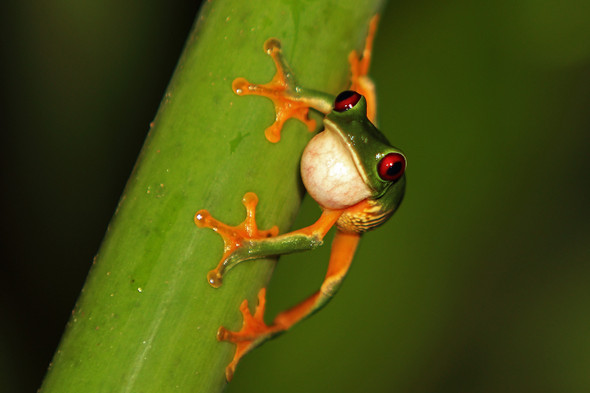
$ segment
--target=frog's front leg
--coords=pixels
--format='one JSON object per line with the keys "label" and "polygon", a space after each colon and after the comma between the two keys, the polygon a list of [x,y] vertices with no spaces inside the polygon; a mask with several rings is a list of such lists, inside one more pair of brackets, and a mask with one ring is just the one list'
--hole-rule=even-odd
{"label": "frog's front leg", "polygon": [[376,125],[376,97],[375,86],[372,80],[368,75],[372,54],[373,42],[377,29],[379,21],[379,15],[377,14],[372,17],[369,27],[365,42],[364,48],[361,54],[354,50],[350,52],[348,60],[351,68],[351,85],[350,89],[356,91],[365,97],[367,104],[367,118]]}
{"label": "frog's front leg", "polygon": [[313,225],[282,235],[278,235],[278,227],[274,227],[269,230],[259,230],[255,218],[256,208],[258,201],[256,194],[250,192],[245,194],[242,200],[247,212],[245,220],[237,226],[230,226],[219,221],[212,217],[207,210],[199,210],[194,217],[194,222],[199,227],[210,228],[221,235],[224,241],[224,253],[217,267],[209,272],[207,278],[210,285],[217,288],[222,285],[223,277],[231,268],[244,261],[312,249],[321,245],[325,235],[342,214],[343,210],[325,209],[319,219]]}
{"label": "frog's front leg", "polygon": [[224,241],[224,251],[220,262],[217,267],[209,272],[207,278],[210,285],[216,288],[221,286],[224,273],[240,262],[248,259],[248,251],[251,247],[253,242],[278,235],[278,227],[275,226],[268,230],[259,230],[257,225],[255,216],[258,199],[257,195],[253,193],[246,193],[242,199],[247,212],[246,217],[242,223],[236,226],[230,226],[219,221],[212,217],[207,210],[200,210],[195,214],[194,219],[195,224],[199,227],[203,227],[210,228],[221,235]]}
{"label": "frog's front leg", "polygon": [[238,95],[259,95],[271,99],[275,107],[275,122],[265,130],[265,137],[271,142],[275,143],[280,141],[281,131],[286,120],[293,118],[300,120],[305,124],[310,132],[314,131],[316,127],[316,122],[308,117],[309,109],[312,108],[324,114],[331,112],[334,97],[328,94],[304,88],[298,85],[293,73],[282,54],[280,41],[275,38],[269,38],[264,45],[264,50],[272,59],[276,68],[276,72],[272,80],[266,84],[254,84],[241,77],[234,80],[232,84],[233,91]]}

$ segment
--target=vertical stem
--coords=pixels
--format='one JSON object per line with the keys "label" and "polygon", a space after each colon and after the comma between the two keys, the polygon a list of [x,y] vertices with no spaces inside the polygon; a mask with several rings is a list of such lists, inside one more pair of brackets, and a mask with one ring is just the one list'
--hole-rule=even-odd
{"label": "vertical stem", "polygon": [[228,274],[223,287],[215,289],[208,285],[206,275],[216,264],[222,253],[222,241],[214,232],[194,226],[193,218],[196,211],[205,208],[221,220],[233,224],[242,222],[245,212],[240,201],[245,192],[252,191],[260,196],[259,225],[263,230],[277,223],[282,233],[288,229],[299,205],[303,191],[299,178],[298,159],[311,134],[298,122],[287,122],[280,144],[271,144],[264,138],[264,130],[272,121],[272,105],[261,97],[236,97],[231,90],[231,80],[244,75],[253,81],[267,82],[273,75],[273,64],[261,49],[265,40],[272,36],[281,39],[285,53],[302,83],[334,94],[346,87],[348,78],[347,52],[362,46],[369,19],[381,7],[381,0],[344,0],[316,2],[220,0],[209,2],[199,14],[136,165],[124,192],[41,389],[42,392],[218,392],[225,386],[224,369],[234,353],[234,345],[216,342],[215,335],[220,324],[235,329],[240,325],[239,303],[245,298],[254,301],[255,295],[270,277],[273,260],[246,262]]}

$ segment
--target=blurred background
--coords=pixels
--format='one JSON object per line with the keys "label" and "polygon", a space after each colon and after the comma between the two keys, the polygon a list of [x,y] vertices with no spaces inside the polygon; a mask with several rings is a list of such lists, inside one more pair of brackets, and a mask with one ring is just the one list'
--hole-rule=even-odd
{"label": "blurred background", "polygon": [[[361,392],[590,392],[590,1],[505,0],[486,5],[470,1],[390,1],[384,14],[376,42],[372,74],[378,86],[381,130],[408,155],[408,188],[402,208],[386,226],[365,236],[342,290],[327,308],[280,338],[252,352],[241,364],[228,392]],[[163,94],[199,6],[192,1],[115,2],[53,2],[4,4],[2,15],[2,251],[0,273],[0,391],[31,392],[39,386]],[[330,250],[326,246],[312,255],[288,257],[279,263],[269,289],[269,313],[275,313],[301,300],[320,285]],[[313,222],[320,210],[307,198],[295,227]]]}

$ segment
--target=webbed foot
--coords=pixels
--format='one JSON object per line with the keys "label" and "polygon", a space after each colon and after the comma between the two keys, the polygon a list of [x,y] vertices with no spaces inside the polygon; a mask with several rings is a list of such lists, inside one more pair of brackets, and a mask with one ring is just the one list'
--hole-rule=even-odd
{"label": "webbed foot", "polygon": [[227,341],[236,344],[236,350],[233,358],[226,368],[226,378],[229,382],[232,378],[236,367],[241,358],[247,353],[275,334],[283,329],[276,326],[267,326],[263,319],[265,311],[266,293],[266,289],[262,288],[258,294],[258,303],[253,314],[250,312],[247,299],[241,303],[240,308],[243,318],[243,324],[241,329],[237,332],[231,331],[222,326],[218,329],[217,338],[220,341]]}
{"label": "webbed foot", "polygon": [[246,209],[246,218],[242,223],[236,226],[229,226],[213,218],[207,210],[200,210],[195,214],[194,219],[195,224],[199,227],[210,228],[221,235],[224,241],[224,253],[217,267],[208,273],[207,278],[210,285],[217,288],[222,284],[223,275],[234,266],[248,258],[241,258],[238,252],[243,249],[247,252],[249,242],[276,236],[278,235],[278,227],[275,226],[268,230],[259,230],[255,219],[256,207],[259,199],[255,193],[249,192],[244,195],[242,201]]}
{"label": "webbed foot", "polygon": [[316,128],[316,122],[309,118],[309,109],[312,108],[326,114],[332,109],[333,96],[316,91],[305,89],[298,85],[290,68],[282,55],[280,40],[271,37],[264,43],[264,50],[272,59],[276,67],[276,72],[272,80],[266,84],[254,84],[243,78],[238,78],[233,81],[232,88],[237,95],[257,95],[267,97],[273,101],[275,108],[275,122],[265,130],[265,135],[268,140],[273,143],[279,142],[281,137],[281,131],[286,120],[293,118],[302,121],[312,133]]}

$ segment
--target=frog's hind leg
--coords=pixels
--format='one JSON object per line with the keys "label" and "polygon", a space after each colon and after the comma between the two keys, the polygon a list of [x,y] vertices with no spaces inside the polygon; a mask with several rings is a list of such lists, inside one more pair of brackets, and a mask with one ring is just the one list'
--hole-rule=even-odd
{"label": "frog's hind leg", "polygon": [[340,287],[343,280],[349,269],[360,238],[360,234],[337,231],[333,241],[328,269],[320,290],[301,303],[292,308],[277,315],[273,323],[281,327],[285,330],[289,328],[296,323],[320,309],[331,299]]}
{"label": "frog's hind leg", "polygon": [[361,235],[354,233],[347,233],[338,231],[333,241],[328,271],[319,291],[315,293],[305,300],[292,308],[278,314],[271,325],[267,325],[263,320],[265,308],[265,287],[258,293],[258,304],[253,315],[250,311],[246,299],[240,307],[243,317],[243,324],[240,331],[232,332],[223,327],[219,328],[217,338],[221,341],[228,341],[236,344],[236,351],[233,359],[226,369],[226,379],[231,380],[239,360],[247,353],[267,340],[285,331],[298,322],[321,308],[329,301],[339,288],[349,268]]}

